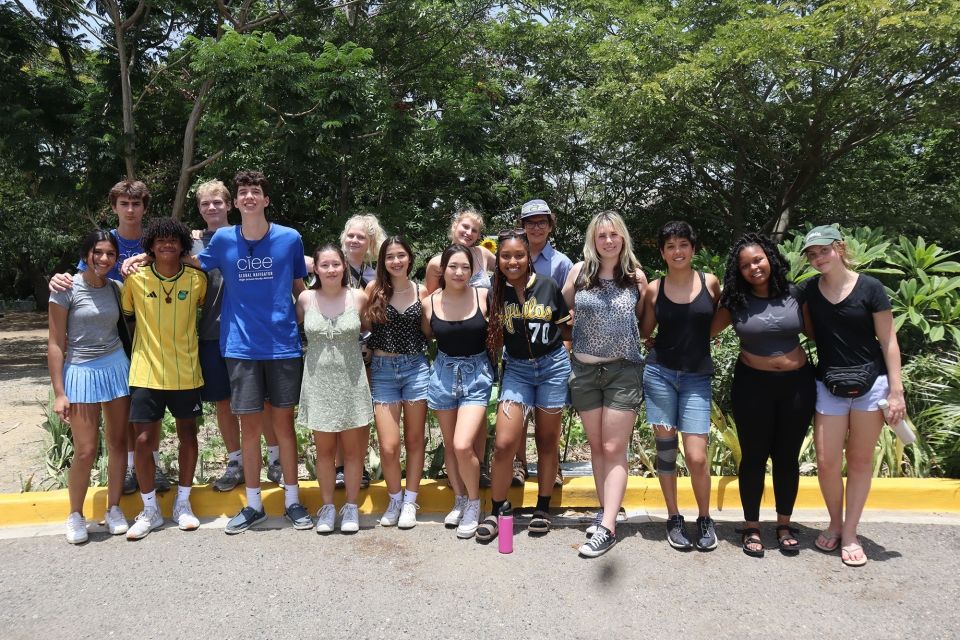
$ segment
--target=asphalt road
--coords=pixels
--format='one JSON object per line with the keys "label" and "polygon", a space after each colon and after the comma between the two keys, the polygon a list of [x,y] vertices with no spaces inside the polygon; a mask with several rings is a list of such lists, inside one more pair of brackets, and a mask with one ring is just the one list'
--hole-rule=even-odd
{"label": "asphalt road", "polygon": [[[802,553],[792,559],[768,548],[765,559],[750,559],[740,552],[734,523],[719,524],[720,546],[712,553],[676,553],[664,543],[662,522],[619,525],[620,543],[602,559],[579,559],[574,548],[583,540],[582,527],[558,529],[539,539],[518,531],[513,555],[500,555],[495,547],[459,540],[439,523],[422,523],[411,532],[373,527],[371,518],[364,518],[361,533],[350,536],[269,528],[229,537],[216,528],[185,533],[169,526],[136,543],[94,532],[86,546],[70,547],[60,535],[0,540],[0,638],[315,638],[679,638],[958,638],[960,629],[960,525],[865,523],[862,528],[864,547],[872,561],[859,570],[842,566],[838,555],[825,555],[811,548],[816,523],[801,526]],[[764,541],[773,545],[773,529],[764,529]]]}

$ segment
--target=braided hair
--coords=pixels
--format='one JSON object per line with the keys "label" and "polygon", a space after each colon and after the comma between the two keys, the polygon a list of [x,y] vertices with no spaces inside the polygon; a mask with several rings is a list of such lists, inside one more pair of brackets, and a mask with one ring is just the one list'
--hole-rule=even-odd
{"label": "braided hair", "polygon": [[518,240],[522,242],[527,252],[527,278],[532,272],[529,242],[524,230],[510,230],[499,233],[496,256],[496,266],[492,285],[491,302],[488,309],[489,316],[487,338],[487,348],[491,358],[495,361],[504,344],[503,329],[503,315],[505,295],[508,284],[500,264],[500,255],[505,242],[511,240]]}
{"label": "braided hair", "polygon": [[789,291],[787,276],[789,269],[787,261],[778,248],[766,235],[754,233],[747,233],[737,240],[730,252],[726,264],[723,289],[718,304],[732,312],[745,308],[747,304],[745,295],[751,291],[751,287],[745,280],[740,272],[739,259],[742,249],[752,245],[759,246],[765,254],[770,267],[769,291],[770,297],[780,297]]}

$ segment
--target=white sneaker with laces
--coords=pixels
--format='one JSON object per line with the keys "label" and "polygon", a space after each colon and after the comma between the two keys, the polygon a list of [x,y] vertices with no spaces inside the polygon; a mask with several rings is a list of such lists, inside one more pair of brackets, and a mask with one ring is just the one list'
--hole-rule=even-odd
{"label": "white sneaker with laces", "polygon": [[341,519],[340,526],[340,531],[343,533],[354,533],[359,531],[359,514],[357,505],[347,503],[341,508],[340,515]]}
{"label": "white sneaker with laces", "polygon": [[111,535],[119,535],[128,532],[129,525],[123,513],[116,504],[107,510],[104,517],[108,530]]}
{"label": "white sneaker with laces", "polygon": [[85,518],[79,512],[73,512],[68,517],[66,524],[66,538],[69,543],[74,544],[80,544],[86,542],[88,538],[87,524]]}
{"label": "white sneaker with laces", "polygon": [[420,506],[413,502],[404,502],[402,506],[397,528],[404,529],[411,529],[417,525],[416,513]]}
{"label": "white sneaker with laces", "polygon": [[468,501],[468,496],[455,496],[454,508],[447,514],[444,520],[445,526],[451,527],[455,527],[459,525]]}
{"label": "white sneaker with laces", "polygon": [[134,523],[128,530],[126,536],[128,540],[138,540],[147,536],[151,531],[156,529],[163,525],[164,521],[163,517],[160,513],[158,508],[154,507],[144,507],[144,509],[137,517]]}
{"label": "white sneaker with laces", "polygon": [[473,501],[468,500],[456,532],[458,538],[467,539],[474,536],[479,525],[480,499]]}
{"label": "white sneaker with laces", "polygon": [[181,530],[186,531],[192,531],[199,528],[199,520],[193,513],[189,500],[182,500],[175,503],[173,511],[173,519]]}
{"label": "white sneaker with laces", "polygon": [[316,518],[316,532],[320,534],[333,532],[335,527],[336,510],[334,504],[325,504],[318,510]]}
{"label": "white sneaker with laces", "polygon": [[384,527],[388,527],[397,525],[401,514],[402,500],[399,498],[391,498],[387,508],[380,520],[380,525]]}

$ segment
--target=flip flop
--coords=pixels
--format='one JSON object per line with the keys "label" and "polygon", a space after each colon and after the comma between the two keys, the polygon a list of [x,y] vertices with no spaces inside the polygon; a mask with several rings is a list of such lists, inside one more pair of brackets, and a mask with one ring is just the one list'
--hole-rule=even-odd
{"label": "flip flop", "polygon": [[[852,567],[859,567],[865,565],[868,560],[861,545],[857,543],[852,543],[842,547],[841,560],[844,565]],[[864,555],[858,560],[853,560],[852,555],[859,550]],[[842,556],[844,552],[848,555],[846,557]]]}
{"label": "flip flop", "polygon": [[[814,541],[814,546],[819,550],[825,553],[832,553],[838,550],[840,546],[840,534],[827,530],[823,530]],[[826,544],[821,544],[820,539],[826,540]]]}

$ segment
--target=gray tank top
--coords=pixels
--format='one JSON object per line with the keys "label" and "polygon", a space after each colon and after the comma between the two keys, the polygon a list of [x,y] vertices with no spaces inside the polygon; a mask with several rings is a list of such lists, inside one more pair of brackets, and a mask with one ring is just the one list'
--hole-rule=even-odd
{"label": "gray tank top", "polygon": [[598,287],[578,290],[575,294],[575,314],[572,338],[574,352],[607,359],[623,359],[637,363],[643,363],[643,357],[640,352],[640,336],[635,310],[639,295],[636,286],[621,288],[612,280],[601,280]]}
{"label": "gray tank top", "polygon": [[803,329],[803,319],[801,307],[796,298],[790,293],[779,298],[759,298],[747,293],[745,297],[748,306],[731,314],[734,329],[741,341],[741,348],[751,354],[763,357],[784,355],[799,347],[799,334]]}

